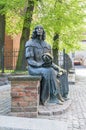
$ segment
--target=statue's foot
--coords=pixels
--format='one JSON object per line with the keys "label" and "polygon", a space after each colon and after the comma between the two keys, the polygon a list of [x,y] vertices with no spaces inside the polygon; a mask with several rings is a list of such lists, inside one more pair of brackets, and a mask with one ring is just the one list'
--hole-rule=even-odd
{"label": "statue's foot", "polygon": [[68,95],[69,94],[65,94],[63,97],[63,98],[65,101],[69,100]]}
{"label": "statue's foot", "polygon": [[70,99],[67,97],[66,98],[64,97],[65,102],[66,101]]}
{"label": "statue's foot", "polygon": [[62,105],[63,105],[63,102],[59,100],[58,100],[57,104]]}
{"label": "statue's foot", "polygon": [[52,103],[62,105],[64,104],[57,98],[54,99],[50,99],[48,102],[48,103]]}
{"label": "statue's foot", "polygon": [[62,102],[64,102],[65,101],[61,95],[62,94],[58,94],[57,98]]}
{"label": "statue's foot", "polygon": [[66,101],[62,98],[58,99],[62,102]]}

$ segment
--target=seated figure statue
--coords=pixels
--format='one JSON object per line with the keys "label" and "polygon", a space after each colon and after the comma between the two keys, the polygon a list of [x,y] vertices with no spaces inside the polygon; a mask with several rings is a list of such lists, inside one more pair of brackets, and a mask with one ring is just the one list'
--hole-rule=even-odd
{"label": "seated figure statue", "polygon": [[67,98],[69,90],[68,81],[68,79],[66,71],[62,69],[58,66],[56,66],[53,62],[53,56],[49,53],[44,53],[42,57],[43,60],[45,64],[44,63],[45,67],[53,67],[53,65],[55,70],[55,67],[58,72],[57,77],[57,78],[60,82],[60,92],[62,96],[65,100],[69,99]]}
{"label": "seated figure statue", "polygon": [[[62,104],[62,103],[64,100],[61,95],[62,91],[60,88],[58,83],[57,82],[58,79],[62,80],[61,77],[61,73],[62,75],[66,73],[65,70],[61,69],[60,67],[53,63],[52,58],[53,60],[52,54],[52,50],[50,45],[46,43],[45,38],[45,32],[42,26],[36,26],[33,31],[32,38],[26,42],[25,47],[25,55],[27,60],[28,66],[28,70],[29,74],[34,75],[41,75],[42,79],[41,78],[40,95],[40,101],[44,106],[46,102],[51,103]],[[60,73],[60,78],[57,79],[57,77]]]}

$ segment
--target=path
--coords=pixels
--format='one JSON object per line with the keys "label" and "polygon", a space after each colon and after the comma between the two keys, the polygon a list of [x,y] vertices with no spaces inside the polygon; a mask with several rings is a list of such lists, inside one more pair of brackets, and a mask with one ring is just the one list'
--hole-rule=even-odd
{"label": "path", "polygon": [[70,98],[72,101],[71,107],[70,107],[68,111],[63,114],[57,116],[53,116],[49,117],[50,116],[38,117],[41,118],[47,118],[51,119],[55,120],[53,119],[58,119],[60,121],[64,121],[68,123],[68,130],[86,130],[86,68],[80,67],[79,69],[77,66],[75,73],[76,71],[76,84],[74,85],[70,85],[70,95],[69,93]]}
{"label": "path", "polygon": [[75,85],[70,85],[70,91],[69,96],[72,101],[71,107],[66,112],[61,114],[62,115],[43,116],[39,116],[38,118],[44,119],[42,118],[48,119],[46,118],[53,120],[57,119],[58,121],[62,121],[67,123],[68,125],[68,130],[86,130],[86,68],[80,67],[81,68],[77,67],[75,73],[76,71],[76,81]]}

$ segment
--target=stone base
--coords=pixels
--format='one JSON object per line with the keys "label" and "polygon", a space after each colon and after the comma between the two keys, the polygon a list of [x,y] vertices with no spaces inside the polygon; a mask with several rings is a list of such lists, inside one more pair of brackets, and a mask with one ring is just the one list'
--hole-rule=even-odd
{"label": "stone base", "polygon": [[71,105],[71,100],[68,100],[64,102],[63,105],[53,104],[46,104],[46,106],[40,105],[38,111],[39,116],[49,116],[62,114],[68,110],[68,109]]}
{"label": "stone base", "polygon": [[37,118],[38,116],[38,112],[11,112],[7,115],[9,116],[22,117],[33,118]]}

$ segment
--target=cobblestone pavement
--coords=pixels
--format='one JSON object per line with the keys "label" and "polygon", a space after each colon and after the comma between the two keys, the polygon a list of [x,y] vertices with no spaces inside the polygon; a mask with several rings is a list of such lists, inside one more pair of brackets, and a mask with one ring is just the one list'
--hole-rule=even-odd
{"label": "cobblestone pavement", "polygon": [[75,73],[76,71],[76,81],[75,85],[70,85],[70,91],[69,96],[72,101],[71,107],[64,113],[60,115],[54,116],[41,116],[38,118],[43,118],[56,119],[60,121],[65,121],[68,125],[68,130],[86,130],[86,68],[82,68],[82,67],[80,68],[76,68]]}
{"label": "cobblestone pavement", "polygon": [[68,125],[68,130],[86,130],[86,68],[80,67],[82,68],[76,68],[75,73],[76,71],[76,81],[75,85],[70,85],[70,91],[69,96],[72,101],[71,105],[67,111],[66,112],[59,115],[45,116],[40,116],[37,118],[48,118],[53,120],[57,119],[58,121],[62,121],[67,123]]}

